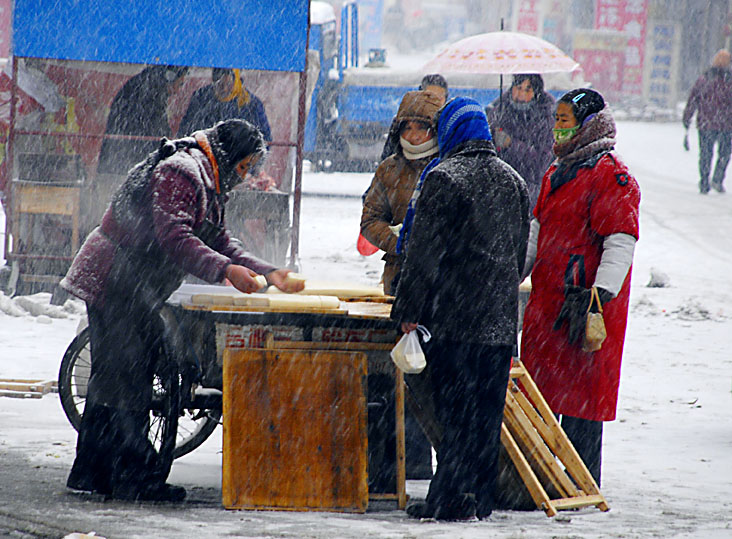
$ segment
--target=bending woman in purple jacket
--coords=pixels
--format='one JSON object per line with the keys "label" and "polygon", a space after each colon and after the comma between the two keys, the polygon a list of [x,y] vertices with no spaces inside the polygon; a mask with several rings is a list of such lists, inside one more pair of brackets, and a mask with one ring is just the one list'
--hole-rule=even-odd
{"label": "bending woman in purple jacket", "polygon": [[253,277],[265,275],[267,282],[286,292],[295,292],[303,286],[286,283],[287,269],[279,269],[247,253],[224,227],[224,205],[226,194],[259,164],[267,150],[260,130],[244,120],[229,120],[175,141],[162,140],[159,149],[132,169],[105,212],[100,226],[90,233],[60,285],[87,303],[93,361],[85,408],[77,442],[77,455],[66,485],[72,489],[96,492],[116,499],[180,501],[185,498],[185,489],[165,483],[169,469],[159,469],[157,454],[147,437],[154,361],[162,343],[163,327],[159,309],[188,273],[214,284],[226,278],[239,290],[248,294],[260,288]]}

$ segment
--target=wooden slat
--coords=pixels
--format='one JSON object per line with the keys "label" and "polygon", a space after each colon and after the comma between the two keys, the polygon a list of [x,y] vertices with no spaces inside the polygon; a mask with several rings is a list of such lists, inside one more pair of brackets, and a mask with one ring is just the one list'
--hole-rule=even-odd
{"label": "wooden slat", "polygon": [[1,390],[0,390],[0,397],[21,398],[30,398],[39,399],[43,397],[43,393],[39,392],[29,391]]}
{"label": "wooden slat", "polygon": [[586,495],[584,496],[579,496],[567,498],[556,499],[552,500],[552,503],[556,509],[560,510],[573,509],[595,505],[603,511],[608,511],[609,509],[603,496],[601,495]]}
{"label": "wooden slat", "polygon": [[56,381],[30,380],[6,379],[0,379],[0,390],[6,390],[26,392],[37,392],[43,395],[54,391],[56,385]]}
{"label": "wooden slat", "polygon": [[523,481],[530,495],[538,507],[544,509],[546,514],[551,517],[556,515],[556,511],[553,506],[552,502],[531,468],[529,464],[505,424],[501,425],[501,440],[507,452]]}
{"label": "wooden slat", "polygon": [[382,343],[348,342],[330,341],[326,342],[318,341],[279,341],[275,340],[269,347],[279,349],[299,349],[339,350],[358,351],[391,350],[395,345],[395,343]]}
{"label": "wooden slat", "polygon": [[405,484],[406,478],[405,455],[405,431],[404,408],[405,400],[404,379],[402,371],[394,367],[395,389],[395,403],[396,459],[396,473],[397,471],[396,485],[399,509],[404,509],[406,505],[406,491]]}
{"label": "wooden slat", "polygon": [[574,496],[579,494],[575,486],[558,464],[556,459],[527,418],[509,390],[507,394],[507,399],[504,419],[508,424],[509,429],[514,437],[519,442],[523,449],[526,457],[537,465],[543,477],[551,481],[562,496]]}
{"label": "wooden slat", "polygon": [[567,437],[553,413],[528,373],[520,378],[521,383],[536,409],[552,431],[559,434],[547,440],[551,449],[564,465],[568,473],[586,495],[599,494],[599,488],[579,455]]}

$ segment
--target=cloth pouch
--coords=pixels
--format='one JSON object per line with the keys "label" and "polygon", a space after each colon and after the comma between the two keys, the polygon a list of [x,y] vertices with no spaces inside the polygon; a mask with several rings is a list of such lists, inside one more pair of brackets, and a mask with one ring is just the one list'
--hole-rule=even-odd
{"label": "cloth pouch", "polygon": [[[583,338],[582,350],[586,352],[594,352],[600,349],[607,336],[606,330],[604,322],[602,305],[596,287],[592,287],[590,303],[588,307],[585,331]],[[596,302],[598,308],[598,312],[591,312],[592,306]]]}

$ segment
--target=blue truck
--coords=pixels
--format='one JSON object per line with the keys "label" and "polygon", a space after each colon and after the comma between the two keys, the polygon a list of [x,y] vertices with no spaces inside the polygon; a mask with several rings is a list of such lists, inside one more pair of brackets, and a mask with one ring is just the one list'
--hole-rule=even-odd
{"label": "blue truck", "polygon": [[[417,88],[424,74],[418,68],[408,71],[379,67],[359,66],[358,11],[356,2],[351,0],[344,3],[341,10],[340,33],[337,32],[336,18],[332,7],[324,2],[311,1],[311,21],[309,43],[309,61],[317,59],[319,66],[317,80],[314,85],[305,131],[304,156],[310,161],[312,170],[335,171],[372,171],[378,163],[389,127],[404,94]],[[450,94],[471,97],[486,106],[498,98],[500,90],[499,75],[463,73],[447,75]],[[550,88],[570,88],[560,80],[546,86],[556,98],[565,91]],[[510,85],[510,76],[505,82]]]}

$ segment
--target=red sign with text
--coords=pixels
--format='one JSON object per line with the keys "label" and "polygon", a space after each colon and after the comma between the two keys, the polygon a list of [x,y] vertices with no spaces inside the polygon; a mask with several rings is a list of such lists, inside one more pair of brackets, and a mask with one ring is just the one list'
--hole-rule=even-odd
{"label": "red sign with text", "polygon": [[615,30],[624,32],[628,39],[625,53],[622,89],[624,94],[638,95],[642,93],[642,85],[648,0],[597,0],[595,27],[599,29]]}

